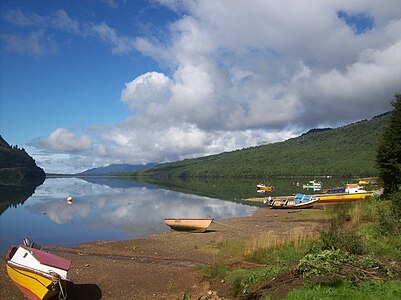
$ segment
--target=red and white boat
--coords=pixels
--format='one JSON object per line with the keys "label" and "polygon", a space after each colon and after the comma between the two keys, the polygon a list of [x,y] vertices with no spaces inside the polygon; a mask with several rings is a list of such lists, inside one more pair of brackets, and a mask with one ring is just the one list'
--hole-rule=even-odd
{"label": "red and white boat", "polygon": [[23,241],[22,245],[18,246],[11,245],[7,251],[6,256],[6,269],[10,278],[14,283],[29,299],[38,300],[44,300],[49,299],[58,294],[60,299],[66,299],[66,287],[68,282],[67,273],[71,266],[71,261],[46,251],[41,250],[41,246],[35,243],[28,238]]}

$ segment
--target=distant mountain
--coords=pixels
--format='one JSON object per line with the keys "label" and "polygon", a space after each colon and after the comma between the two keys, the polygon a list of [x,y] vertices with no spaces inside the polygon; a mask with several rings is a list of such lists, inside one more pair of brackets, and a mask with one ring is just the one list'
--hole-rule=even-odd
{"label": "distant mountain", "polygon": [[16,146],[10,146],[0,135],[0,184],[3,185],[24,186],[31,185],[40,185],[45,179],[45,172],[36,165],[35,161],[23,148],[21,149]]}
{"label": "distant mountain", "polygon": [[118,173],[123,173],[136,171],[151,168],[157,165],[159,163],[147,163],[149,164],[142,165],[120,164],[112,164],[104,167],[92,168],[77,174],[75,175],[108,175]]}
{"label": "distant mountain", "polygon": [[285,141],[202,157],[158,165],[151,169],[138,171],[131,175],[136,176],[152,176],[160,178],[257,178],[281,176],[324,176],[328,175],[337,176],[378,176],[379,172],[376,166],[376,154],[382,132],[391,114],[386,113],[368,120],[364,120],[338,128],[313,129],[297,137]]}

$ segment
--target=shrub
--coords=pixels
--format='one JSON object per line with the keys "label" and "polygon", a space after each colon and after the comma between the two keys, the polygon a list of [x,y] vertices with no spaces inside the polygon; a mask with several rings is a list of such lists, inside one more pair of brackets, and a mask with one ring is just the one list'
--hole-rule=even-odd
{"label": "shrub", "polygon": [[386,202],[387,205],[379,207],[378,211],[379,219],[378,217],[379,225],[382,234],[387,235],[391,235],[398,234],[401,227],[401,192],[393,193],[389,198],[390,200]]}
{"label": "shrub", "polygon": [[305,277],[309,277],[315,275],[324,275],[333,273],[338,271],[342,266],[348,259],[347,254],[342,252],[338,249],[336,250],[324,250],[319,253],[305,255],[305,257],[300,260],[298,267],[300,271]]}

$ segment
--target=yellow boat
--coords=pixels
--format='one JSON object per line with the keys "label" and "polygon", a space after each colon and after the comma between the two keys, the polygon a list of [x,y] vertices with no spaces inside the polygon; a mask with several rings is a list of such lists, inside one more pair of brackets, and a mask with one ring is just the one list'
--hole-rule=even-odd
{"label": "yellow boat", "polygon": [[363,189],[363,187],[356,184],[348,184],[344,187],[330,189],[321,194],[317,194],[313,195],[320,199],[320,203],[335,202],[353,201],[362,200],[373,195],[374,194]]}
{"label": "yellow boat", "polygon": [[171,229],[179,231],[183,231],[196,232],[198,233],[207,231],[208,228],[213,221],[213,219],[199,218],[166,218],[164,221]]}
{"label": "yellow boat", "polygon": [[48,252],[22,245],[18,246],[11,245],[6,254],[6,269],[10,278],[14,283],[29,299],[40,300],[44,300],[49,299],[58,294],[60,299],[66,299],[66,286],[69,281],[66,274],[71,266],[71,261]]}
{"label": "yellow boat", "polygon": [[265,191],[272,192],[274,191],[274,187],[273,186],[269,186],[262,183],[260,183],[256,185],[258,191]]}

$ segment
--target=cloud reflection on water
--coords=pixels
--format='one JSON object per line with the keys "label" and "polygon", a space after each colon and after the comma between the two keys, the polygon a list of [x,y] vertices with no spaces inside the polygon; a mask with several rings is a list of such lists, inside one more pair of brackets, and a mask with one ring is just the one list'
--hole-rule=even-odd
{"label": "cloud reflection on water", "polygon": [[[158,232],[163,232],[170,229],[162,222],[167,217],[185,218],[194,217],[209,217],[218,220],[226,218],[251,215],[257,208],[232,202],[159,189],[150,188],[136,184],[132,187],[119,188],[90,183],[76,178],[59,179],[47,179],[44,185],[35,193],[34,200],[26,204],[29,210],[37,214],[45,214],[53,223],[75,225],[71,229],[84,226],[86,230],[102,230],[111,228],[123,232],[126,238],[140,238]],[[73,196],[73,201],[71,205],[64,200],[69,196]]]}

